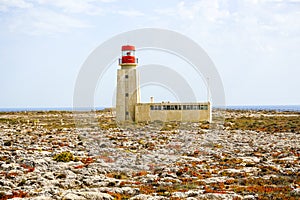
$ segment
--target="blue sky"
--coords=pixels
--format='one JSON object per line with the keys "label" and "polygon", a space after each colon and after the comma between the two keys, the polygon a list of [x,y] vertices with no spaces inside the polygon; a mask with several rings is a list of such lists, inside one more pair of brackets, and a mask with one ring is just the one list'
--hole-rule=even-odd
{"label": "blue sky", "polygon": [[[162,1],[154,0],[149,1],[125,0],[0,0],[0,89],[1,93],[0,104],[1,108],[16,107],[72,107],[75,81],[81,66],[90,53],[100,44],[113,36],[126,31],[144,27],[164,28],[176,31],[189,37],[198,43],[208,54],[213,61],[220,74],[224,85],[227,105],[287,105],[300,104],[300,95],[299,91],[300,81],[299,75],[300,51],[300,0],[191,0],[187,1],[167,0]],[[97,106],[110,104],[98,101]],[[109,83],[110,87],[114,87],[115,82]],[[146,97],[149,90],[143,90]]]}

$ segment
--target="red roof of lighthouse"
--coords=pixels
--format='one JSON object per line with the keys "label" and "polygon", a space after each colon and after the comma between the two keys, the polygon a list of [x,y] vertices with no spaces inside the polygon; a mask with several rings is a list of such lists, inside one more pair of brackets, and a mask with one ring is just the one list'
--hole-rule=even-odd
{"label": "red roof of lighthouse", "polygon": [[130,50],[134,51],[135,50],[135,46],[129,45],[125,45],[121,47],[123,48],[120,50],[125,51]]}

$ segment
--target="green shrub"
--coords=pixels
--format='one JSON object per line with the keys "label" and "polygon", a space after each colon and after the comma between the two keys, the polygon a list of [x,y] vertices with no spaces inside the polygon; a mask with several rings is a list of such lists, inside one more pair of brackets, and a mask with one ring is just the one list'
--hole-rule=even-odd
{"label": "green shrub", "polygon": [[60,162],[67,162],[74,161],[78,161],[78,159],[74,157],[74,155],[70,152],[61,152],[63,153],[56,154],[53,158],[53,160]]}

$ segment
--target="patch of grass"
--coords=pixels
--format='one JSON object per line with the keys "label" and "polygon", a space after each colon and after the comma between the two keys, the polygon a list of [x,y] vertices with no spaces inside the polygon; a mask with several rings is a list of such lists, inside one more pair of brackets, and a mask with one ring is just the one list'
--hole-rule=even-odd
{"label": "patch of grass", "polygon": [[18,118],[0,118],[0,123],[7,123],[13,125],[24,123],[25,123],[25,120]]}
{"label": "patch of grass", "polygon": [[260,117],[246,117],[246,116],[235,118],[229,118],[225,119],[225,126],[233,130],[239,130],[237,129],[245,130],[262,131],[271,133],[278,132],[300,132],[300,117],[298,116],[293,115],[285,116],[265,116],[261,115]]}
{"label": "patch of grass", "polygon": [[107,177],[118,179],[128,179],[128,177],[125,173],[121,173],[117,172],[115,173],[111,173],[107,174]]}
{"label": "patch of grass", "polygon": [[114,122],[101,122],[100,120],[99,124],[100,128],[104,130],[115,129],[117,128],[117,124]]}

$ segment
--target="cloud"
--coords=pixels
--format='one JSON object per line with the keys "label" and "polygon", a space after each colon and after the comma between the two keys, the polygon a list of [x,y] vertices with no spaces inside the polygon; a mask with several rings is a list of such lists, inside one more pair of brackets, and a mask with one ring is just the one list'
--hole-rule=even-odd
{"label": "cloud", "polygon": [[[265,90],[272,89],[277,87],[294,88],[295,83],[299,85],[299,79],[289,77],[295,77],[294,73],[299,72],[300,30],[300,1],[292,0],[263,0],[259,1],[247,0],[231,1],[217,0],[203,1],[199,0],[191,1],[180,1],[175,5],[165,7],[155,11],[157,14],[157,24],[161,24],[164,20],[164,27],[171,28],[184,34],[192,38],[196,41],[205,49],[215,62],[217,67],[221,72],[225,87],[230,91],[234,91],[235,94],[229,94],[229,101],[233,102],[237,99],[246,102],[248,98],[255,102],[253,95],[258,96],[265,96]],[[245,94],[244,89],[249,95],[241,98],[238,94]],[[294,85],[289,85],[292,81]],[[273,88],[268,88],[270,84]],[[274,99],[279,98],[274,95]]]}
{"label": "cloud", "polygon": [[[66,0],[62,1],[58,0],[32,0],[28,1],[22,0],[0,0],[0,12],[4,13],[2,20],[3,25],[8,31],[16,33],[23,33],[31,35],[51,35],[55,34],[68,32],[74,29],[91,27],[90,23],[84,20],[84,16],[93,15],[99,15],[103,13],[102,9],[99,5],[94,3],[100,2],[93,0]],[[78,14],[82,14],[81,16]]]}
{"label": "cloud", "polygon": [[[217,41],[225,45],[233,39],[232,37],[235,36],[237,41],[242,44],[245,42],[251,45],[254,43],[260,43],[258,46],[264,45],[261,43],[266,43],[271,42],[268,48],[263,48],[266,50],[277,44],[272,44],[272,40],[280,39],[278,42],[284,38],[287,40],[300,37],[300,25],[297,21],[300,17],[300,7],[299,0],[282,1],[274,0],[255,1],[251,0],[237,1],[209,0],[211,1],[182,1],[172,7],[164,8],[154,11],[162,17],[158,18],[172,23],[176,18],[176,27],[180,23],[180,28],[185,34],[186,32],[198,35],[194,37],[200,37],[205,38],[213,43]],[[223,40],[219,41],[220,35],[222,36]]]}
{"label": "cloud", "polygon": [[131,17],[145,16],[144,15],[144,13],[138,10],[122,10],[115,12],[115,13],[126,16]]}
{"label": "cloud", "polygon": [[0,10],[3,14],[0,20],[1,26],[6,27],[0,31],[7,31],[18,33],[23,33],[33,35],[50,35],[68,32],[73,29],[84,28],[91,27],[94,20],[98,17],[102,17],[109,14],[117,14],[130,17],[140,16],[144,13],[135,10],[123,11],[116,11],[111,8],[111,3],[118,1],[116,0],[0,0]]}
{"label": "cloud", "polygon": [[86,28],[91,26],[84,21],[73,18],[67,15],[55,12],[48,10],[37,10],[35,9],[12,18],[10,22],[9,29],[12,32],[20,32],[31,35],[54,35],[54,34],[67,32],[75,28]]}
{"label": "cloud", "polygon": [[103,13],[103,10],[99,4],[99,1],[93,0],[75,0],[77,1],[71,0],[34,0],[38,3],[37,4],[44,6],[52,6],[61,9],[63,12],[68,13],[78,13],[90,15],[98,15]]}
{"label": "cloud", "polygon": [[0,11],[5,12],[7,11],[11,8],[29,8],[33,6],[32,4],[27,2],[23,0],[0,0]]}
{"label": "cloud", "polygon": [[184,1],[179,2],[175,7],[172,7],[160,9],[156,9],[155,12],[159,14],[166,15],[174,17],[178,17],[184,20],[193,20],[200,17],[204,18],[207,20],[211,21],[215,21],[221,18],[227,17],[229,13],[225,10],[220,9],[218,1],[214,0],[209,0],[211,1],[194,1],[190,2]]}
{"label": "cloud", "polygon": [[[1,31],[9,30],[10,32],[21,33],[32,35],[50,35],[67,32],[73,29],[86,28],[93,26],[86,20],[92,19],[89,17],[98,16],[102,16],[108,13],[114,12],[104,6],[117,0],[44,0],[0,0],[0,12],[4,13],[2,20],[1,18],[2,24],[7,28]],[[120,12],[119,14],[130,16],[136,16],[141,14],[133,11],[131,12]]]}

